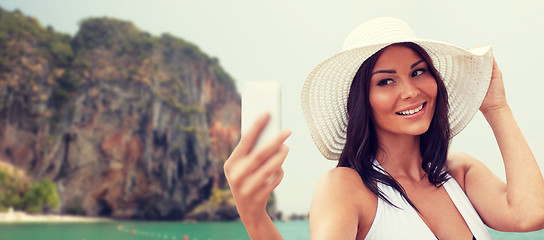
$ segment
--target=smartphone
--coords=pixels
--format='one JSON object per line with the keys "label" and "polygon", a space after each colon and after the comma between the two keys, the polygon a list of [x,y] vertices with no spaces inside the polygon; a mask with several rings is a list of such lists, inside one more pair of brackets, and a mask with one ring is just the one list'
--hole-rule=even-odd
{"label": "smartphone", "polygon": [[282,123],[281,107],[282,101],[281,87],[279,83],[275,81],[249,81],[244,83],[242,94],[242,108],[241,112],[242,116],[241,130],[243,135],[248,131],[257,119],[260,116],[266,112],[270,113],[270,118],[267,125],[261,133],[254,147],[255,148],[267,143],[276,136],[281,131]]}

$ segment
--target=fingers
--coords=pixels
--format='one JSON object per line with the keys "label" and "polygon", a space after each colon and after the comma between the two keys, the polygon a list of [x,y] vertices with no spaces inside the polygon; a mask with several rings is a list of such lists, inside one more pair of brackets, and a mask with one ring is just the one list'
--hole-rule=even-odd
{"label": "fingers", "polygon": [[243,178],[247,175],[251,174],[258,168],[274,154],[275,154],[286,139],[290,136],[291,132],[290,130],[282,130],[272,141],[261,147],[252,151],[249,156],[234,155],[234,154],[225,162],[224,167],[225,174],[229,182],[233,179]]}
{"label": "fingers", "polygon": [[252,180],[266,184],[273,184],[275,181],[275,174],[280,170],[287,155],[289,151],[289,149],[286,145],[282,145],[277,153],[275,154],[259,168],[255,172],[252,176],[253,179],[247,179]]}
{"label": "fingers", "polygon": [[493,64],[492,79],[499,78],[499,77],[502,78],[502,72],[500,70],[495,58],[493,58]]}
{"label": "fingers", "polygon": [[[282,143],[290,133],[290,131],[283,131],[274,141],[261,149],[258,149],[248,156],[241,159],[235,162],[225,162],[225,173],[228,180],[232,187],[238,187],[237,184],[244,181],[250,181],[245,179],[252,175],[261,168],[266,169],[277,161],[278,153],[280,157],[282,157],[280,165],[282,164],[288,152],[288,147]],[[285,156],[281,155],[285,153]]]}
{"label": "fingers", "polygon": [[268,181],[264,184],[262,186],[259,191],[255,194],[255,197],[257,201],[266,201],[270,195],[273,190],[280,184],[282,179],[283,179],[284,174],[284,170],[280,169],[272,175],[271,175]]}
{"label": "fingers", "polygon": [[290,130],[283,130],[271,141],[262,147],[256,149],[250,153],[249,158],[253,160],[248,167],[248,172],[253,172],[256,168],[263,164],[268,158],[277,152],[279,148],[283,145],[284,141],[290,136],[291,132]]}
{"label": "fingers", "polygon": [[282,167],[289,150],[285,145],[284,148],[282,146],[282,153],[278,155],[278,159],[270,160],[272,161],[267,162],[267,165],[263,166],[262,176],[262,177],[266,179],[263,185],[263,192],[267,192],[269,193],[278,186],[283,178],[284,173]]}
{"label": "fingers", "polygon": [[283,171],[281,167],[288,153],[289,149],[286,145],[282,145],[278,151],[273,155],[261,166],[252,174],[247,176],[243,181],[244,183],[240,190],[240,194],[244,196],[252,196],[256,198],[260,196],[262,197],[266,196],[267,197],[274,188],[279,185],[283,176]]}
{"label": "fingers", "polygon": [[236,158],[241,155],[246,155],[253,147],[256,141],[267,124],[270,118],[270,113],[264,113],[256,120],[248,131],[241,137],[240,141],[237,146],[233,151],[234,152],[230,155]]}

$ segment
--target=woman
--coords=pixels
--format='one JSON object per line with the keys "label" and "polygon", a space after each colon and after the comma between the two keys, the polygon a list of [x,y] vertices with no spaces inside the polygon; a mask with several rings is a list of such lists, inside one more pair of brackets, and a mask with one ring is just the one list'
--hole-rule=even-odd
{"label": "woman", "polygon": [[[532,231],[544,228],[544,181],[537,164],[515,121],[505,98],[502,76],[489,47],[467,50],[445,43],[417,38],[408,25],[398,19],[380,18],[365,23],[354,30],[347,38],[342,52],[328,59],[316,67],[306,81],[302,95],[303,110],[314,141],[324,156],[339,161],[338,167],[330,171],[320,179],[312,204],[310,215],[311,239],[491,239],[484,224],[500,231]],[[260,149],[251,149],[268,117],[264,115],[242,139],[225,164],[225,172],[243,223],[252,239],[282,239],[265,211],[266,198],[282,179],[281,165],[289,150],[282,142],[290,135],[289,131],[281,132],[276,139]],[[449,139],[463,129],[479,108],[493,130],[503,158],[508,184],[501,182],[480,162],[466,154],[448,153]]]}

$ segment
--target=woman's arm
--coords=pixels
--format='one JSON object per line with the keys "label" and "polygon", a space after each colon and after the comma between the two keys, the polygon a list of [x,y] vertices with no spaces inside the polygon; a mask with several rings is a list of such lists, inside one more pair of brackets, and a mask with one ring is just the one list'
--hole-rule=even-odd
{"label": "woman's arm", "polygon": [[505,184],[493,175],[482,163],[470,158],[467,159],[465,169],[465,191],[486,223],[492,228],[503,231],[515,231],[519,232],[539,230],[544,228],[544,181],[538,165],[530,149],[515,120],[511,110],[506,101],[501,73],[495,61],[490,87],[480,109],[492,129],[501,152],[505,168],[507,184]]}
{"label": "woman's arm", "polygon": [[281,235],[266,212],[266,205],[268,197],[274,188],[278,186],[282,179],[283,175],[283,171],[281,167],[288,153],[288,147],[282,143],[287,139],[291,132],[287,130],[282,131],[276,138],[262,147],[255,149],[253,147],[260,134],[271,117],[267,114],[259,118],[252,127],[242,138],[224,165],[225,174],[230,186],[239,215],[251,239],[283,239]]}

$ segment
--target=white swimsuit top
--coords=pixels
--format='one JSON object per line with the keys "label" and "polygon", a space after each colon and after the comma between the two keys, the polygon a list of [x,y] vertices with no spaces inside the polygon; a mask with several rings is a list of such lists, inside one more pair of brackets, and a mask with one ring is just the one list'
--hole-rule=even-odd
{"label": "white swimsuit top", "polygon": [[[378,182],[377,186],[392,203],[400,208],[395,208],[378,197],[377,211],[373,222],[365,240],[400,239],[434,240],[438,239],[421,218],[413,207],[407,203],[400,193],[390,186]],[[443,184],[444,187],[454,204],[467,224],[474,237],[478,240],[485,240],[492,239],[486,227],[463,190],[456,181],[449,175],[450,179]]]}

